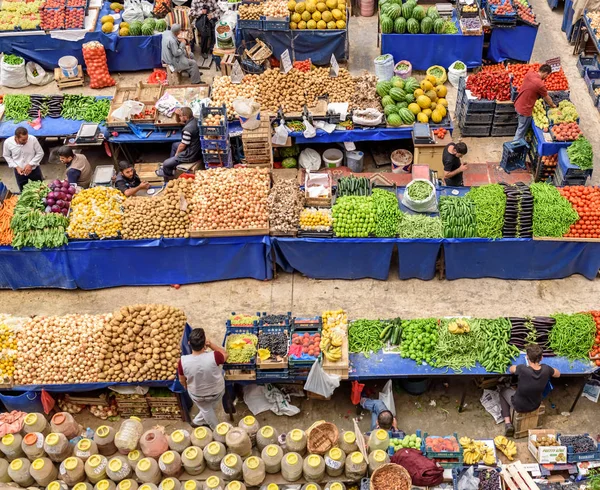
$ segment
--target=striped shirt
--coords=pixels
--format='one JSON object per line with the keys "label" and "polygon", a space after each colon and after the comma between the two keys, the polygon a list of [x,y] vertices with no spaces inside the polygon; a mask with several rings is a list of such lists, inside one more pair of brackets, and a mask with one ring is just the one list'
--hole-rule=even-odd
{"label": "striped shirt", "polygon": [[183,130],[182,135],[181,143],[187,146],[191,143],[191,134],[189,131]]}

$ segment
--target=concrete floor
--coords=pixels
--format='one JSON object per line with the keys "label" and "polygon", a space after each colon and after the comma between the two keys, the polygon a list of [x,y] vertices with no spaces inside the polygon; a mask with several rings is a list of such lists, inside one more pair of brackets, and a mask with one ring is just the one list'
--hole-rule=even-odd
{"label": "concrete floor", "polygon": [[[500,316],[547,314],[554,312],[575,312],[599,308],[600,281],[591,282],[579,276],[557,281],[503,281],[490,279],[446,281],[400,281],[394,272],[386,282],[373,280],[347,281],[336,280],[328,281],[311,280],[296,274],[281,273],[276,280],[265,282],[242,280],[184,286],[179,290],[169,287],[118,288],[96,291],[62,291],[58,290],[0,291],[0,303],[3,312],[20,315],[60,315],[68,313],[102,313],[130,303],[161,302],[184,308],[191,325],[204,327],[214,342],[221,342],[226,318],[231,311],[243,312],[266,311],[277,313],[291,311],[299,315],[317,314],[323,310],[341,307],[348,311],[350,318],[378,318],[465,315],[489,317]],[[463,384],[458,378],[436,380],[429,392],[420,397],[413,397],[402,391],[395,394],[401,428],[409,432],[419,429],[445,434],[453,432],[478,437],[495,435],[499,430],[479,404],[480,390],[473,386],[468,389],[466,412],[459,415],[456,410]],[[533,57],[534,62],[560,56],[571,85],[571,97],[579,109],[582,128],[592,142],[596,155],[600,155],[599,113],[590,104],[589,95],[575,68],[576,60],[560,29],[562,13],[550,11],[545,0],[531,0],[541,25]],[[298,427],[308,427],[312,421],[322,419],[334,420],[341,428],[350,428],[354,409],[349,402],[349,386],[344,383],[331,402],[308,400],[293,402],[302,408],[301,414],[291,419],[267,414],[259,416],[261,423],[270,423],[282,430]],[[578,385],[567,379],[560,380],[547,406],[546,426],[566,432],[591,432],[597,429],[597,406],[583,398],[572,416],[560,415],[568,410]],[[373,60],[379,53],[376,43],[376,18],[352,18],[350,25],[351,52],[349,68],[353,73],[372,68]],[[502,138],[465,139],[470,148],[467,161],[483,163],[500,160]],[[118,82],[133,82],[146,79],[148,73],[116,74]],[[63,170],[59,165],[44,165],[45,176],[52,178]],[[0,169],[0,178],[11,186],[15,181],[4,164]],[[82,90],[69,90],[76,93],[111,94],[113,89],[94,91],[87,87]],[[55,85],[51,84],[41,90],[28,88],[29,92],[56,93]],[[99,151],[90,154],[94,163],[106,162],[106,157]],[[247,413],[245,406],[239,403],[237,418]],[[95,427],[99,421],[81,417]],[[451,91],[449,97],[452,107],[456,91]],[[368,426],[366,417],[362,422],[363,429]]]}

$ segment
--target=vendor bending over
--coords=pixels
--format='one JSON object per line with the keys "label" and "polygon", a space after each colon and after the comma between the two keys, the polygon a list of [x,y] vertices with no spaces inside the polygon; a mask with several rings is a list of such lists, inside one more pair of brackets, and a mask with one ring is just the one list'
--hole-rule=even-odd
{"label": "vendor bending over", "polygon": [[120,161],[118,165],[120,170],[113,185],[127,197],[135,196],[140,191],[150,189],[150,184],[147,182],[142,182],[135,170],[133,164],[126,161]]}
{"label": "vendor bending over", "polygon": [[179,24],[173,24],[170,30],[166,31],[162,34],[162,41],[161,45],[162,51],[162,62],[173,67],[179,73],[185,72],[189,74],[191,84],[197,84],[201,83],[201,75],[197,64],[192,55],[188,53],[185,40],[178,40],[177,35],[181,32],[181,28]]}
{"label": "vendor bending over", "polygon": [[391,411],[387,407],[383,401],[362,397],[360,398],[360,406],[371,412],[371,431],[377,428],[383,429],[388,431],[392,430],[397,431],[397,423]]}
{"label": "vendor bending over", "polygon": [[541,404],[544,391],[551,377],[557,378],[560,377],[560,372],[556,369],[541,363],[542,360],[543,350],[538,344],[533,344],[526,348],[527,360],[529,365],[520,364],[510,366],[509,371],[518,377],[518,382],[516,391],[511,388],[504,388],[500,390],[500,400],[502,415],[505,421],[505,435],[511,438],[514,434],[514,427],[511,420],[511,406],[516,412],[526,413],[536,411]]}
{"label": "vendor bending over", "polygon": [[175,169],[179,164],[195,162],[201,159],[201,150],[199,130],[197,121],[193,114],[193,111],[188,107],[184,107],[178,113],[179,119],[184,125],[181,141],[172,144],[170,157],[163,162],[162,167],[156,171],[157,176],[164,177],[166,181],[174,178]]}
{"label": "vendor bending over", "polygon": [[76,184],[80,187],[85,188],[89,187],[92,179],[93,173],[91,166],[87,158],[82,154],[75,154],[69,146],[63,146],[58,150],[58,154],[60,162],[66,165],[66,177],[69,183]]}

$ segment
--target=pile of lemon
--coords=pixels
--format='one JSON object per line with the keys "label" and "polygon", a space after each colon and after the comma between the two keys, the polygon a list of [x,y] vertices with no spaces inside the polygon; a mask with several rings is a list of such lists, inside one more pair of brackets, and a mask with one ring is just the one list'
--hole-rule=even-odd
{"label": "pile of lemon", "polygon": [[346,5],[345,0],[309,0],[301,2],[290,0],[288,3],[288,8],[290,12],[290,29],[346,29]]}
{"label": "pile of lemon", "polygon": [[98,186],[83,190],[75,195],[71,203],[70,214],[70,221],[67,231],[69,238],[81,239],[118,237],[121,231],[123,211],[122,206],[125,197],[119,190],[108,187]]}
{"label": "pile of lemon", "polygon": [[0,324],[0,378],[10,378],[13,376],[15,369],[15,363],[17,352],[17,342],[15,333],[13,329],[5,324]]}
{"label": "pile of lemon", "polygon": [[299,223],[302,230],[309,231],[330,231],[333,221],[331,209],[327,208],[304,208],[300,214]]}

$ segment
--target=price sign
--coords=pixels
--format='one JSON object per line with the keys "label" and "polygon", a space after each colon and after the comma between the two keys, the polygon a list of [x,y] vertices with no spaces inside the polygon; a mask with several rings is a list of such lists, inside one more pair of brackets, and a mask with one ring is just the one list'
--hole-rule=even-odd
{"label": "price sign", "polygon": [[241,83],[244,76],[244,74],[238,61],[239,60],[235,60],[234,64],[233,64],[231,76],[231,80],[233,84],[239,84]]}
{"label": "price sign", "polygon": [[288,73],[292,68],[292,64],[289,51],[287,48],[282,54],[280,59],[282,68],[284,73]]}
{"label": "price sign", "polygon": [[330,77],[337,77],[339,73],[339,65],[336,58],[334,54],[332,53],[330,62],[331,66],[330,71]]}
{"label": "price sign", "polygon": [[556,72],[560,71],[561,67],[561,62],[560,57],[556,57],[548,60],[546,60],[546,64],[550,65],[553,73]]}

